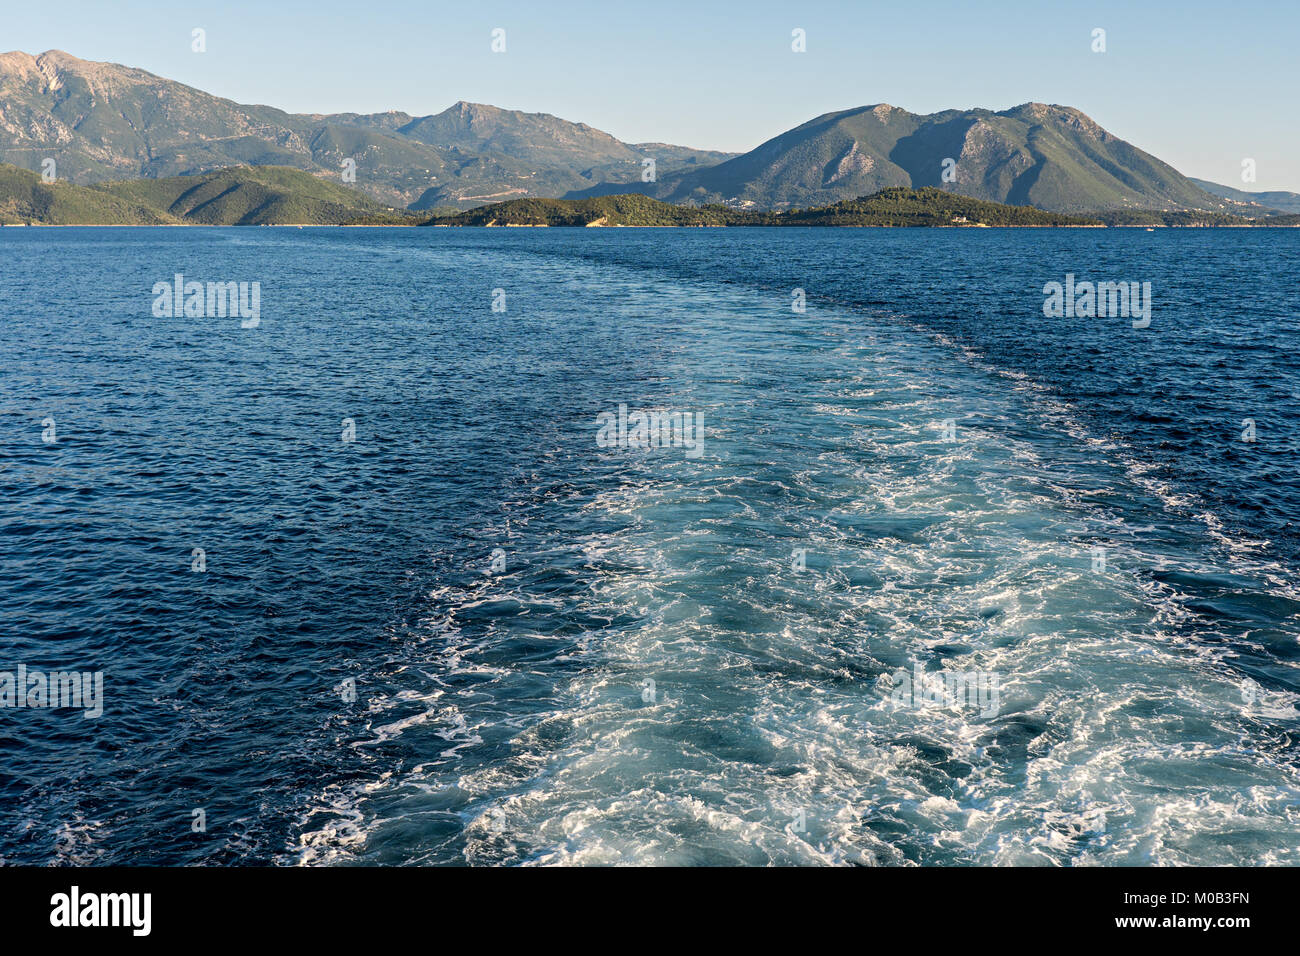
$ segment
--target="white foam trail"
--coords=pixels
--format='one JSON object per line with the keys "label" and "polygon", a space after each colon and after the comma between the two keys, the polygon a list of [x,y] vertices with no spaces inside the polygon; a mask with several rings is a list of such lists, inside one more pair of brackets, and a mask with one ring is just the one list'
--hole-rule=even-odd
{"label": "white foam trail", "polygon": [[[1092,435],[1050,393],[968,356],[960,376],[952,368],[952,347],[821,312],[758,333],[747,328],[753,304],[730,292],[687,332],[690,346],[661,372],[681,382],[681,405],[702,410],[710,425],[706,456],[627,455],[616,464],[621,479],[585,502],[583,517],[604,530],[571,543],[592,568],[587,587],[564,607],[610,624],[579,639],[548,705],[508,726],[489,689],[442,720],[466,743],[437,751],[415,770],[357,793],[303,836],[297,860],[384,859],[386,837],[422,814],[454,814],[461,828],[407,850],[419,860],[525,864],[1290,863],[1300,862],[1294,838],[1300,782],[1285,739],[1295,727],[1296,695],[1274,690],[1248,702],[1230,649],[1190,639],[1186,597],[1144,573],[1187,557],[1151,551],[1149,522],[1167,517],[1124,507],[1127,488],[1155,496],[1180,515],[1189,504],[1151,480],[1123,445]],[[992,673],[1000,678],[1000,709],[994,717],[959,708],[892,708],[883,676],[921,668]],[[484,673],[499,693],[539,678],[527,662],[505,662],[493,650],[509,633],[467,638],[446,622],[433,674]],[[439,596],[453,619],[488,597],[466,592]],[[477,743],[505,739],[507,755],[470,760]],[[526,607],[544,596],[522,582],[505,596]],[[377,724],[376,734],[410,734],[427,720]],[[934,424],[955,418],[960,440],[944,444]],[[530,626],[542,631],[555,605],[540,604]],[[807,549],[807,571],[791,569],[794,548]],[[1105,547],[1107,568],[1092,570],[1092,548]],[[756,385],[779,366],[781,388]]]}

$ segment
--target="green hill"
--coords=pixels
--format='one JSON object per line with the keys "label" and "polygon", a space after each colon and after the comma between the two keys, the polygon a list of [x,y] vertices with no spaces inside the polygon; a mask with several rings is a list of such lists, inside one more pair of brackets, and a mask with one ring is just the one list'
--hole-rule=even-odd
{"label": "green hill", "polygon": [[64,182],[45,184],[38,174],[10,165],[0,164],[0,223],[12,225],[36,223],[54,225],[93,224],[117,225],[138,224],[159,224],[177,222],[176,218],[161,210],[127,198]]}
{"label": "green hill", "polygon": [[300,170],[282,167],[235,167],[202,175],[134,180],[82,186],[61,182],[45,185],[36,173],[0,164],[0,222],[58,225],[195,224],[215,225],[360,224],[413,223],[405,211],[388,208],[342,184],[326,181]]}
{"label": "green hill", "polygon": [[906,227],[967,226],[1068,226],[1098,225],[1098,219],[1049,212],[1030,206],[1010,205],[972,198],[951,191],[930,187],[917,189],[893,187],[871,195],[818,208],[792,211],[778,215],[781,225],[844,226],[902,226]]}
{"label": "green hill", "polygon": [[304,224],[339,224],[365,217],[402,221],[402,214],[380,204],[342,183],[328,181],[297,169],[269,166],[240,166],[202,175],[135,180],[102,184],[89,188],[146,206],[163,210],[169,215],[189,223],[216,225]]}
{"label": "green hill", "polygon": [[457,214],[432,218],[424,225],[485,226],[713,226],[732,225],[753,217],[722,206],[693,207],[672,205],[636,193],[577,200],[543,199],[516,199],[481,207]]}
{"label": "green hill", "polygon": [[886,226],[912,227],[1002,225],[1031,226],[1100,225],[1096,219],[1052,213],[1026,206],[1010,206],[967,197],[935,188],[912,189],[890,188],[876,194],[823,207],[777,213],[740,210],[721,205],[675,206],[636,193],[575,200],[512,200],[453,215],[431,218],[425,225],[474,226]]}

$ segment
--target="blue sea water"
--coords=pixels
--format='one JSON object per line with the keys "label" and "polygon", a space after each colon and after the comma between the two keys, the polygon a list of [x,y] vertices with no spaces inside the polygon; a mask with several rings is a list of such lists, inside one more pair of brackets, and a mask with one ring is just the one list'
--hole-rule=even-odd
{"label": "blue sea water", "polygon": [[[1288,230],[813,230],[45,229],[0,229],[0,669],[103,671],[105,712],[0,707],[0,862],[115,864],[1300,864],[1300,362],[1299,232]],[[1127,318],[1045,318],[1042,287],[1066,277],[1152,283],[1152,325],[1135,330]],[[187,280],[260,282],[261,319],[154,317],[154,283]],[[597,417],[620,407],[701,415],[701,448],[601,447]],[[994,675],[999,699],[992,710],[898,699],[903,680],[920,672]]]}

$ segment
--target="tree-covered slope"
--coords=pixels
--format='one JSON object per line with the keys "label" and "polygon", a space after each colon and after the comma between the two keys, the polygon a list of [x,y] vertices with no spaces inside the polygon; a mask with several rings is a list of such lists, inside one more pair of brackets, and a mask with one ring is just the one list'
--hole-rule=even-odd
{"label": "tree-covered slope", "polygon": [[807,210],[796,210],[781,214],[779,218],[784,225],[851,226],[1066,226],[1099,224],[1096,218],[1056,213],[1025,205],[1011,205],[973,198],[933,187],[919,188],[892,187],[872,195]]}
{"label": "tree-covered slope", "polygon": [[300,170],[281,167],[236,167],[202,175],[134,180],[82,186],[64,182],[45,184],[36,173],[0,164],[0,222],[58,225],[113,225],[181,223],[219,225],[325,224],[409,222],[406,212],[385,207],[353,189],[318,178]]}
{"label": "tree-covered slope", "polygon": [[166,212],[126,197],[101,192],[64,182],[44,183],[36,173],[10,165],[0,165],[0,223],[11,225],[33,223],[55,225],[94,224],[114,225],[171,223],[178,221]]}
{"label": "tree-covered slope", "polygon": [[906,226],[1096,225],[1098,220],[1052,213],[1030,207],[1015,207],[971,198],[934,188],[912,189],[895,187],[876,194],[827,206],[779,213],[739,210],[725,206],[683,206],[667,204],[636,193],[574,200],[513,200],[427,221],[428,225],[473,226]]}
{"label": "tree-covered slope", "polygon": [[378,203],[351,187],[319,178],[299,170],[282,167],[236,167],[198,176],[143,179],[97,185],[93,189],[161,210],[185,222],[214,225],[315,224],[343,223],[362,217],[392,215],[395,211]]}
{"label": "tree-covered slope", "polygon": [[725,207],[693,207],[672,205],[637,194],[624,194],[576,200],[540,199],[516,199],[481,207],[453,215],[433,218],[425,224],[435,225],[478,226],[676,226],[726,225],[736,223],[745,216]]}

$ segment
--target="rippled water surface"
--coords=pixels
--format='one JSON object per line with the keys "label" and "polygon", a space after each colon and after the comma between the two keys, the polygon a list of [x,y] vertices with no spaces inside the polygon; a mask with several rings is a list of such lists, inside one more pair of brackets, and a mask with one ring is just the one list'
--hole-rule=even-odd
{"label": "rippled water surface", "polygon": [[[0,708],[0,860],[7,863],[1203,864],[1300,862],[1300,587],[1300,295],[1294,282],[1300,233],[1284,230],[537,230],[5,229],[0,233],[0,668],[103,670],[105,713]],[[261,326],[244,330],[237,318],[154,318],[152,287],[179,272],[194,280],[261,282]],[[1153,320],[1044,318],[1042,286],[1065,278],[1152,282]],[[600,446],[596,416],[620,406],[703,416],[701,450]],[[998,688],[995,708],[899,700],[909,674],[981,674]]]}

